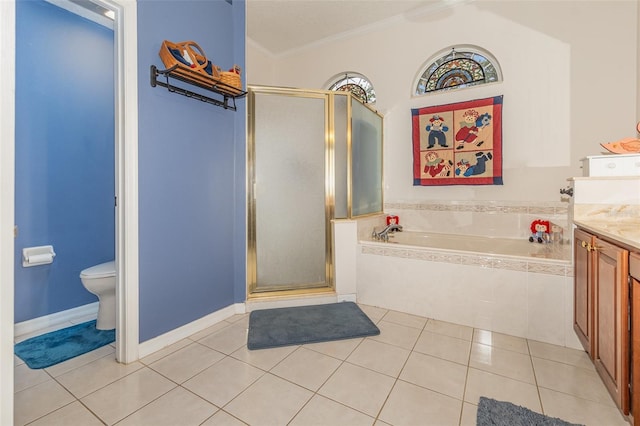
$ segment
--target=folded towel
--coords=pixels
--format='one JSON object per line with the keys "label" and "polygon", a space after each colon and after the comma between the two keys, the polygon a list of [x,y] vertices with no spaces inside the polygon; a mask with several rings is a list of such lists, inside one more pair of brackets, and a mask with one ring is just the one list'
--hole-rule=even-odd
{"label": "folded towel", "polygon": [[[191,67],[191,63],[186,60],[178,49],[170,49],[171,54],[175,57],[176,60],[188,67]],[[213,75],[213,66],[212,62],[208,60],[207,63],[206,67],[204,69],[207,74],[212,75]],[[205,62],[203,61],[199,63],[202,65]]]}

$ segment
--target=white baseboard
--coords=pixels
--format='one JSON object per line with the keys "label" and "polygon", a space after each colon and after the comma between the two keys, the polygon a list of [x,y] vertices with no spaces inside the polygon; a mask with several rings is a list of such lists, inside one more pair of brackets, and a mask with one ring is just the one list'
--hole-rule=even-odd
{"label": "white baseboard", "polygon": [[232,306],[235,306],[235,314],[243,314],[247,312],[246,309],[245,303],[237,303]]}
{"label": "white baseboard", "polygon": [[140,343],[139,348],[139,358],[142,358],[190,336],[232,316],[236,314],[240,314],[245,313],[244,303],[237,303],[228,306],[190,323],[144,342]]}
{"label": "white baseboard", "polygon": [[337,296],[337,300],[338,302],[342,302],[347,301],[356,303],[357,302],[357,298],[355,293],[351,293],[353,294],[340,294]]}
{"label": "white baseboard", "polygon": [[72,322],[77,319],[85,317],[90,317],[97,318],[98,306],[98,302],[96,302],[63,311],[14,324],[14,334],[16,337],[52,327],[65,322]]}

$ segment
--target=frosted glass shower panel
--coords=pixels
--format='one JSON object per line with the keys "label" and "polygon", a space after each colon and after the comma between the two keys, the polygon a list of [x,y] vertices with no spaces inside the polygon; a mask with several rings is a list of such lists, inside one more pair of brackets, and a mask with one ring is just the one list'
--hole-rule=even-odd
{"label": "frosted glass shower panel", "polygon": [[335,186],[335,211],[334,215],[336,219],[343,219],[348,218],[348,118],[348,113],[347,109],[349,97],[345,95],[334,95],[334,164]]}
{"label": "frosted glass shower panel", "polygon": [[352,189],[351,198],[352,208],[351,217],[383,212],[382,187],[382,117],[356,100],[352,98],[352,120],[351,167],[352,176],[351,181]]}
{"label": "frosted glass shower panel", "polygon": [[326,285],[326,225],[325,148],[326,144],[325,97],[308,97],[261,94],[257,93],[255,105],[255,173],[254,182],[256,233],[256,291],[271,291],[283,288],[302,288]]}

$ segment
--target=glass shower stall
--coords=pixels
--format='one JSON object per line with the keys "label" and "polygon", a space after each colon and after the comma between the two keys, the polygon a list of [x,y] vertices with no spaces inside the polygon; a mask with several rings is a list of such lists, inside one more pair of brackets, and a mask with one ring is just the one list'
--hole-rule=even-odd
{"label": "glass shower stall", "polygon": [[349,219],[381,213],[383,209],[382,164],[383,117],[346,92],[322,91],[256,86],[248,88],[249,119],[248,124],[248,229],[247,280],[248,298],[309,293],[332,292],[334,287],[332,223],[333,219]]}

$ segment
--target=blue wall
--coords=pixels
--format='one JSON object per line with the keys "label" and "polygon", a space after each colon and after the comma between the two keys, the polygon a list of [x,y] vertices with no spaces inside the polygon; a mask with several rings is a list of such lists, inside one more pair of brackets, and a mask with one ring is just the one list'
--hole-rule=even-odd
{"label": "blue wall", "polygon": [[234,0],[231,4],[225,0],[187,1],[139,0],[138,6],[139,128],[139,264],[140,342],[146,341],[237,302],[244,302],[245,238],[245,100],[239,101],[237,113],[172,93],[161,87],[151,88],[149,81],[149,67],[154,64],[163,69],[158,53],[163,40],[179,41],[196,40],[213,62],[226,70],[236,63],[244,69],[245,1]]}
{"label": "blue wall", "polygon": [[[83,288],[79,277],[82,269],[114,258],[114,120],[113,31],[43,1],[18,0],[16,7],[16,187],[15,214],[19,232],[15,244],[15,321],[20,322],[94,302],[98,299]],[[22,247],[52,244],[57,255],[52,265],[22,268]]]}

